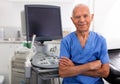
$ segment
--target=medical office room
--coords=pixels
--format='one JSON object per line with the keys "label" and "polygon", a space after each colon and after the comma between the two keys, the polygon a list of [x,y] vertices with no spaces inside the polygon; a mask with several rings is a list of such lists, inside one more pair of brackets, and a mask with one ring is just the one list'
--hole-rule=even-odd
{"label": "medical office room", "polygon": [[[104,82],[104,84],[120,84],[120,35],[119,31],[120,26],[119,22],[120,18],[120,11],[119,13],[120,5],[120,1],[118,0],[0,0],[0,84],[62,84],[62,81],[64,79],[60,77],[58,73],[59,54],[60,52],[60,43],[62,38],[72,32],[75,31],[75,27],[72,22],[71,19],[72,14],[72,10],[75,5],[79,3],[86,4],[89,8],[91,13],[94,13],[94,18],[90,26],[90,31],[93,31],[98,33],[105,37],[107,45],[109,57],[110,59],[110,73],[108,77],[106,78],[102,78]],[[37,28],[41,27],[41,29]]]}

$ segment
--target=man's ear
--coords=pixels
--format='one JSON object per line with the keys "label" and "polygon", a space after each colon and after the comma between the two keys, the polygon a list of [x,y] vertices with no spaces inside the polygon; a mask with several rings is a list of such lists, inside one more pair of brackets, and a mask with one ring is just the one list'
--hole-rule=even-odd
{"label": "man's ear", "polygon": [[73,18],[72,16],[71,19],[74,24]]}
{"label": "man's ear", "polygon": [[72,21],[74,20],[72,19],[74,18],[70,17]]}
{"label": "man's ear", "polygon": [[94,14],[91,14],[91,22],[93,20],[94,16]]}

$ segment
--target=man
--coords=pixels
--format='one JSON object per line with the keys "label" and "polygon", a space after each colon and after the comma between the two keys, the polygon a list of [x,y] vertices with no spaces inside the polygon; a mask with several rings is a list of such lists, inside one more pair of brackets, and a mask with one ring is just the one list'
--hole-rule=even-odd
{"label": "man", "polygon": [[91,22],[93,18],[93,14],[90,14],[89,8],[86,5],[82,4],[78,4],[73,10],[73,14],[71,18],[76,28],[76,31],[73,32],[68,35],[62,39],[61,44],[60,52],[59,69],[59,74],[63,79],[63,84],[104,84],[102,78],[103,77],[107,77],[109,74],[109,58],[107,50],[106,42],[104,38],[100,35],[92,31],[89,31],[90,25]]}

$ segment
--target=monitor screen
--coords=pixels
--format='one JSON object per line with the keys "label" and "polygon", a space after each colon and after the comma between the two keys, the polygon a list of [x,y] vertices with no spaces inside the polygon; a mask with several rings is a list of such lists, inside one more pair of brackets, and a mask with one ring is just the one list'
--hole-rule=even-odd
{"label": "monitor screen", "polygon": [[60,8],[59,6],[43,5],[25,5],[25,11],[26,25],[26,29],[27,41],[31,41],[32,39],[33,34],[37,35],[36,36],[35,40],[37,41],[41,41],[39,42],[54,40],[63,38],[62,37],[62,30],[61,19],[61,15]]}

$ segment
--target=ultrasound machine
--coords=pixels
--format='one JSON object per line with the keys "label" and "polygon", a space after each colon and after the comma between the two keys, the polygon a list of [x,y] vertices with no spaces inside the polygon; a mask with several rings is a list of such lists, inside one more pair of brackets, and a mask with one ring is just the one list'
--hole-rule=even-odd
{"label": "ultrasound machine", "polygon": [[59,76],[58,71],[59,56],[60,40],[61,40],[63,36],[62,37],[62,32],[61,17],[60,8],[59,6],[47,5],[27,4],[29,5],[25,5],[25,13],[26,25],[26,29],[27,41],[28,43],[32,41],[33,34],[34,35],[36,36],[34,39],[35,42],[31,44],[33,45],[34,44],[36,52],[32,58],[31,57],[32,70],[36,72],[37,74],[37,84],[55,84],[53,79],[52,83],[51,80],[52,79],[58,78],[57,83],[58,84],[60,84]]}

